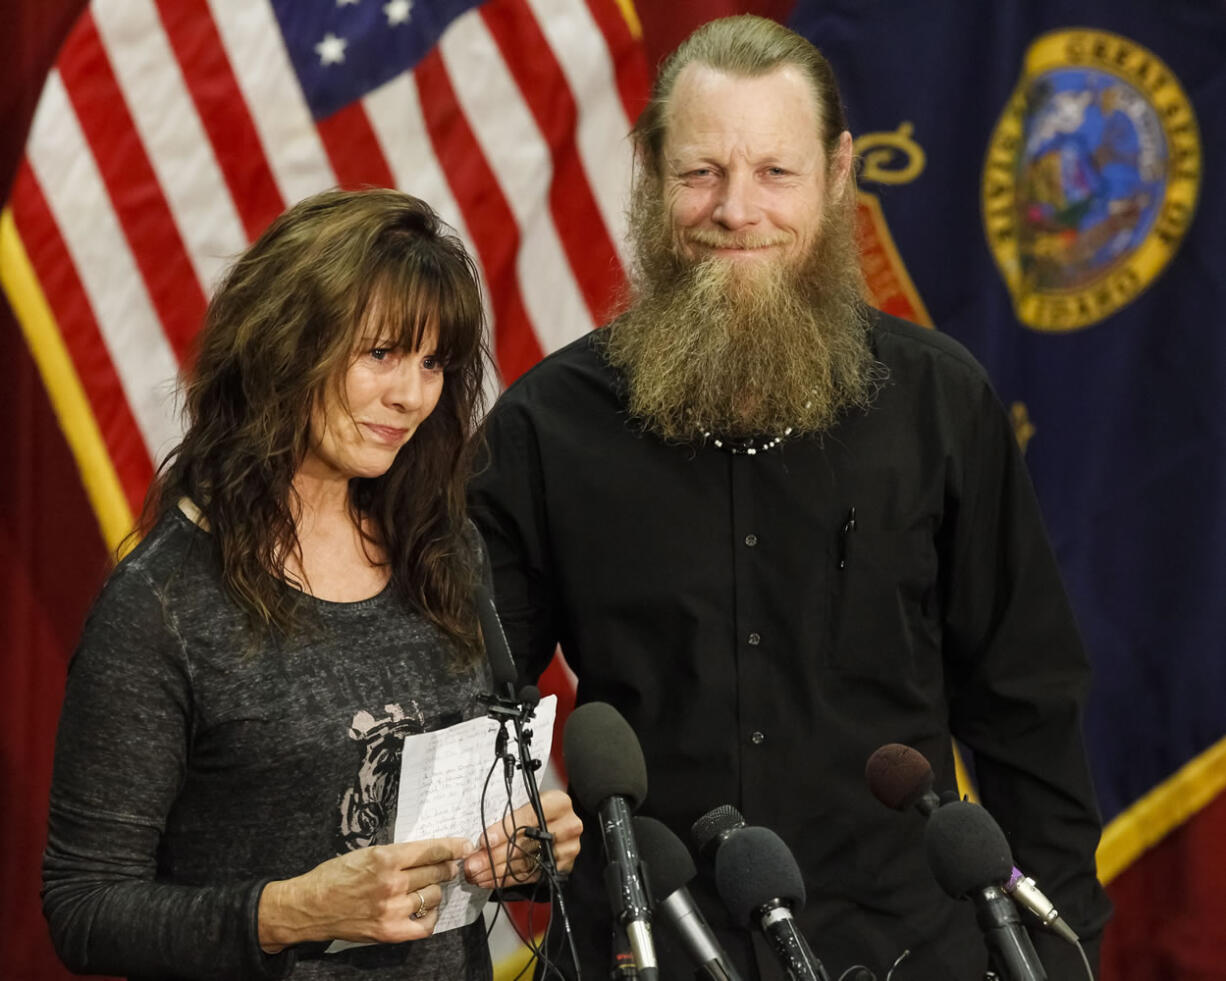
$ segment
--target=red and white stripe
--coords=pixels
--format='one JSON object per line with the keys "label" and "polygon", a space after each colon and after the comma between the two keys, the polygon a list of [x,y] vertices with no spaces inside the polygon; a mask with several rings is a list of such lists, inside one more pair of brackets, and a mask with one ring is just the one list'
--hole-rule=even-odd
{"label": "red and white stripe", "polygon": [[614,0],[492,0],[458,19],[419,66],[318,123],[313,120],[266,0],[96,0],[76,24],[45,87],[11,201],[14,218],[133,511],[139,506],[153,468],[181,433],[173,387],[212,288],[228,262],[288,204],[327,187],[375,184],[401,187],[430,201],[478,259],[484,278],[495,349],[502,377],[511,381],[542,356],[601,322],[624,279],[624,199],[630,175],[629,119],[645,95],[646,73],[641,54]]}

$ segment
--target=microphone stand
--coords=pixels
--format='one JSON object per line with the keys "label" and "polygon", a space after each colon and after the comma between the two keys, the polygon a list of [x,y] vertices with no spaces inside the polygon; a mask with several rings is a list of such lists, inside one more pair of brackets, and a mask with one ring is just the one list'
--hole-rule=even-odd
{"label": "microphone stand", "polygon": [[536,775],[541,762],[531,757],[532,730],[525,725],[533,717],[540,694],[534,686],[526,686],[516,697],[512,684],[508,682],[502,695],[495,694],[490,701],[489,716],[500,722],[500,730],[496,747],[502,746],[500,754],[513,766],[516,761],[505,755],[506,725],[509,720],[514,728],[517,747],[518,763],[526,793],[537,820],[537,827],[525,829],[524,834],[539,842],[538,861],[549,884],[551,897],[555,898],[577,977],[581,969],[575,941],[567,913],[563,891],[559,886],[556,890],[552,887],[561,880],[553,848],[554,836],[548,830]]}

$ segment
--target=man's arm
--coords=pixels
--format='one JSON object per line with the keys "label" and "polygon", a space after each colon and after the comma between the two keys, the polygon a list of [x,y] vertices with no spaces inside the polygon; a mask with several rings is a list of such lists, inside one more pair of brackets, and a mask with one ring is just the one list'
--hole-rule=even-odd
{"label": "man's arm", "polygon": [[[1096,878],[1095,853],[1101,829],[1082,736],[1082,708],[1089,677],[1089,667],[1029,478],[1003,409],[985,384],[981,405],[968,433],[951,529],[946,529],[943,579],[945,588],[947,685],[952,732],[973,750],[975,774],[981,797],[1006,832],[1018,866],[1033,877],[1082,939],[1095,966],[1101,932],[1110,914],[1110,904]],[[1076,951],[1060,941],[1038,941],[1052,977],[1073,978],[1085,973]]]}
{"label": "man's arm", "polygon": [[521,677],[534,682],[547,667],[560,637],[545,497],[543,468],[535,432],[524,408],[503,398],[492,410],[481,432],[482,447],[469,491],[470,514],[485,540],[493,575],[495,602]]}

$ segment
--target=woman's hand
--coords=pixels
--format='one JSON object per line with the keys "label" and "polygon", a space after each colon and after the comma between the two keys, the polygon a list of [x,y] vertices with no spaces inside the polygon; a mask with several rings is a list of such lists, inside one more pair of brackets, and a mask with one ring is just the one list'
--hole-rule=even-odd
{"label": "woman's hand", "polygon": [[[501,822],[490,825],[485,831],[475,850],[466,856],[463,863],[465,876],[469,882],[480,887],[492,889],[533,882],[540,878],[541,870],[538,855],[540,842],[525,833],[525,829],[537,827],[536,817],[531,805],[523,805]],[[540,795],[547,828],[553,836],[553,851],[559,872],[567,873],[572,869],[580,847],[580,836],[583,826],[568,795],[559,790],[549,790]],[[507,846],[514,830],[514,842]],[[491,853],[495,864],[491,867]]]}
{"label": "woman's hand", "polygon": [[441,884],[456,877],[461,857],[472,847],[460,837],[366,847],[342,854],[295,878],[270,882],[261,893],[258,912],[259,942],[264,951],[271,954],[296,943],[337,939],[359,942],[395,943],[429,936],[434,928],[442,895]]}

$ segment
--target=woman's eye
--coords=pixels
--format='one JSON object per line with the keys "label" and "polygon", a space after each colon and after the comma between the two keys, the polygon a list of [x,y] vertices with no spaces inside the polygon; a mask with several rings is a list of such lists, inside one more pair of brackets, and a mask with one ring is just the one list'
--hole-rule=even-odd
{"label": "woman's eye", "polygon": [[384,343],[375,345],[368,349],[368,357],[373,361],[380,363],[387,363],[397,361],[401,354],[401,348],[392,343]]}
{"label": "woman's eye", "polygon": [[444,366],[442,360],[438,357],[434,355],[430,355],[423,359],[422,365],[425,370],[432,371],[438,371],[443,370]]}

